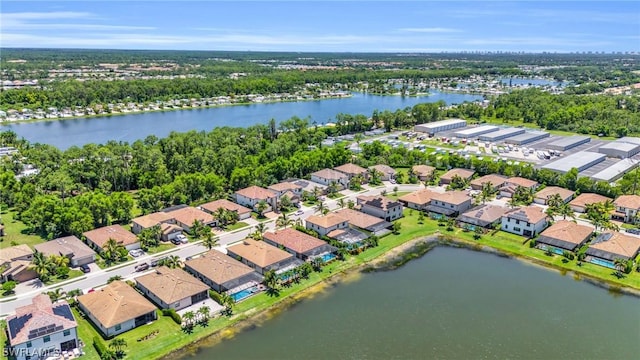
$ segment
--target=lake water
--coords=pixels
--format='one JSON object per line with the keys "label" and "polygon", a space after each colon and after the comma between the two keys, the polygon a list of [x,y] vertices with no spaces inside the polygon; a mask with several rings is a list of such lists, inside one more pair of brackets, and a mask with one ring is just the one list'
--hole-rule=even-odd
{"label": "lake water", "polygon": [[319,124],[333,121],[338,113],[371,115],[375,109],[392,111],[425,102],[435,102],[443,99],[447,104],[455,104],[482,99],[481,96],[464,94],[442,93],[433,91],[429,96],[410,97],[384,96],[356,93],[350,98],[295,102],[242,105],[213,108],[160,112],[131,114],[108,117],[74,119],[0,125],[0,131],[10,129],[31,142],[47,143],[65,149],[74,145],[81,146],[87,143],[104,143],[111,140],[132,142],[150,135],[165,137],[172,131],[205,130],[223,126],[242,127],[261,123],[266,124],[272,117],[278,121],[285,120],[295,116],[302,118],[308,117]]}
{"label": "lake water", "polygon": [[357,281],[339,285],[320,295],[300,303],[253,330],[242,333],[213,347],[203,349],[190,359],[483,359],[636,359],[640,351],[640,300],[634,297],[612,294],[593,285],[512,259],[500,258],[494,255],[453,248],[436,248],[422,258],[411,262],[396,271],[365,274]]}

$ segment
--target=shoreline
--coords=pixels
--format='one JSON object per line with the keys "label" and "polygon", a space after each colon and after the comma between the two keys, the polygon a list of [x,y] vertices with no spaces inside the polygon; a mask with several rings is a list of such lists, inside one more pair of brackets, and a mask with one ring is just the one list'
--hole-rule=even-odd
{"label": "shoreline", "polygon": [[303,301],[322,294],[327,290],[358,279],[362,274],[376,272],[393,271],[413,260],[421,258],[435,248],[442,246],[458,248],[490,254],[503,258],[512,259],[547,270],[553,271],[563,276],[571,274],[574,280],[583,281],[607,291],[612,294],[629,295],[640,299],[640,290],[628,287],[621,287],[604,279],[600,279],[592,276],[560,268],[554,265],[532,258],[510,253],[485,245],[469,242],[463,239],[456,238],[438,233],[410,240],[391,249],[387,252],[367,262],[350,267],[335,273],[300,291],[286,297],[266,308],[256,312],[250,310],[239,315],[235,322],[221,329],[193,341],[181,348],[176,349],[158,358],[162,360],[177,360],[196,355],[204,348],[212,347],[225,340],[258,327],[287,309]]}

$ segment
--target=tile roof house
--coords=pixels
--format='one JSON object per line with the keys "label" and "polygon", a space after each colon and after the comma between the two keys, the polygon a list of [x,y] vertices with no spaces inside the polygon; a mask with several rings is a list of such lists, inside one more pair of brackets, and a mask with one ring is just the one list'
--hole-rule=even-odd
{"label": "tile roof house", "polygon": [[172,309],[179,310],[207,299],[208,295],[209,286],[199,280],[183,270],[178,268],[173,269],[165,266],[160,266],[154,271],[136,278],[136,287],[162,309]]}
{"label": "tile roof house", "polygon": [[117,280],[98,290],[82,295],[77,298],[79,308],[83,311],[97,328],[107,337],[111,337],[148,323],[156,319],[157,317],[155,306],[125,282]]}
{"label": "tile roof house", "polygon": [[431,201],[432,197],[438,193],[429,189],[421,189],[409,194],[404,195],[398,198],[399,201],[409,208],[423,211],[426,210]]}
{"label": "tile roof house", "polygon": [[302,193],[306,192],[310,193],[314,193],[315,192],[317,188],[320,194],[325,194],[326,192],[327,186],[313,181],[301,179],[291,179],[287,181],[294,183],[302,188]]}
{"label": "tile roof house", "polygon": [[277,209],[277,193],[273,191],[265,189],[261,187],[255,186],[251,186],[246,188],[238,190],[235,194],[236,202],[241,205],[252,209],[255,211],[257,211],[256,205],[262,201],[265,201],[269,207],[264,211],[267,212],[272,211],[272,209]]}
{"label": "tile roof house", "polygon": [[621,195],[614,201],[615,211],[612,217],[621,220],[625,222],[633,222],[637,215],[640,210],[640,195]]}
{"label": "tile roof house", "polygon": [[347,221],[349,225],[371,232],[378,236],[389,232],[388,228],[391,228],[393,224],[382,219],[353,209],[346,208],[335,211],[335,214]]}
{"label": "tile roof house", "polygon": [[297,263],[295,257],[291,254],[274,246],[270,245],[263,241],[257,241],[250,239],[246,239],[238,243],[227,248],[228,255],[236,258],[240,261],[262,274],[270,270],[274,270],[277,272],[289,267],[292,263]]}
{"label": "tile roof house", "polygon": [[30,269],[31,261],[33,257],[33,251],[27,244],[21,244],[2,249],[0,252],[0,268],[2,272],[2,280],[5,281],[13,280],[19,282],[23,282],[37,278],[37,274],[34,270]]}
{"label": "tile roof house", "polygon": [[334,168],[334,170],[338,171],[345,174],[350,179],[358,175],[362,175],[364,182],[366,182],[368,178],[367,170],[366,169],[352,163],[346,163],[348,164],[341,165]]}
{"label": "tile roof house", "polygon": [[311,181],[327,186],[334,182],[337,184],[340,189],[347,188],[349,183],[349,177],[345,174],[341,172],[331,169],[323,169],[318,171],[311,174],[310,177]]}
{"label": "tile roof house", "polygon": [[175,219],[175,224],[181,227],[185,231],[189,231],[196,220],[200,221],[205,225],[210,226],[214,223],[214,219],[212,215],[204,211],[197,208],[188,206],[185,206],[167,213]]}
{"label": "tile roof house", "polygon": [[276,192],[278,197],[279,198],[289,191],[298,196],[302,194],[303,187],[294,183],[285,181],[268,186],[268,190]]}
{"label": "tile roof house", "polygon": [[310,215],[305,221],[305,228],[316,231],[320,236],[324,236],[333,231],[339,229],[346,229],[349,225],[348,221],[336,214],[332,213],[329,213],[324,216]]}
{"label": "tile roof house", "polygon": [[615,259],[619,258],[624,260],[633,259],[637,256],[640,250],[640,238],[630,235],[618,232],[610,231],[601,234],[592,240],[586,252],[587,256],[585,260],[600,265],[612,268],[615,268]]}
{"label": "tile roof house", "polygon": [[370,215],[378,217],[387,221],[393,221],[403,216],[403,206],[401,202],[392,200],[383,196],[368,196],[362,195],[357,197],[357,204],[361,206],[360,211]]}
{"label": "tile roof house", "polygon": [[558,194],[565,203],[569,202],[574,196],[575,192],[567,189],[555,186],[548,186],[543,189],[539,191],[535,194],[534,202],[538,204],[546,205],[549,198],[556,194]]}
{"label": "tile roof house", "polygon": [[65,237],[54,239],[44,243],[34,245],[35,250],[40,252],[47,256],[55,255],[58,256],[65,256],[71,260],[69,264],[73,267],[88,264],[94,262],[96,253],[88,246],[75,236],[69,236]]}
{"label": "tile roof house", "polygon": [[380,175],[381,173],[380,179],[383,181],[387,181],[393,178],[395,178],[396,172],[397,174],[396,170],[391,167],[387,165],[382,164],[378,164],[373,166],[369,167],[369,169],[375,169]]}
{"label": "tile roof house", "polygon": [[452,180],[456,175],[469,182],[475,173],[475,171],[467,169],[459,168],[455,168],[450,170],[444,174],[440,178],[440,185],[450,184]]}
{"label": "tile roof house", "polygon": [[505,181],[504,185],[499,189],[500,193],[500,196],[505,197],[511,198],[515,192],[516,188],[519,186],[529,189],[534,189],[534,190],[538,187],[538,183],[535,181],[527,179],[520,177],[511,177]]}
{"label": "tile roof house", "polygon": [[550,248],[554,253],[562,254],[564,250],[574,252],[589,240],[594,230],[592,227],[578,224],[572,221],[560,220],[542,232],[536,240],[539,248],[546,249]]}
{"label": "tile roof house", "polygon": [[36,359],[39,355],[45,358],[50,354],[52,356],[60,354],[64,351],[70,351],[80,347],[77,329],[78,325],[68,303],[62,300],[52,303],[48,295],[40,294],[33,298],[31,304],[16,308],[15,314],[7,317],[7,339],[10,347],[14,354],[18,354],[14,358],[19,360]]}
{"label": "tile roof house", "polygon": [[142,232],[142,230],[158,226],[163,223],[172,223],[174,220],[172,216],[164,212],[156,212],[138,217],[132,219],[132,231],[134,234],[138,234]]}
{"label": "tile roof house", "polygon": [[183,233],[183,229],[179,226],[175,224],[169,224],[163,223],[160,227],[160,239],[163,241],[170,241],[176,239],[179,235]]}
{"label": "tile roof house", "polygon": [[262,277],[250,267],[237,260],[230,256],[216,250],[211,250],[203,254],[185,262],[185,270],[196,277],[216,291],[221,292],[227,291],[239,287],[243,287],[247,284],[258,283],[262,282]]}
{"label": "tile roof house", "polygon": [[489,174],[475,179],[470,182],[470,185],[473,190],[482,190],[483,184],[487,183],[491,183],[493,189],[496,190],[503,186],[508,177],[497,174]]}
{"label": "tile roof house", "polygon": [[466,211],[457,218],[458,222],[462,223],[462,226],[468,228],[473,228],[477,226],[486,228],[500,222],[502,217],[509,209],[501,206],[489,204],[485,204]]}
{"label": "tile roof house", "polygon": [[429,212],[442,215],[455,217],[472,207],[472,198],[464,191],[448,191],[443,193],[436,193],[432,196],[430,204],[426,207]]}
{"label": "tile roof house", "polygon": [[140,248],[140,243],[136,235],[128,231],[123,227],[119,225],[110,225],[82,233],[89,245],[99,252],[99,253],[103,251],[103,247],[109,239],[114,239],[119,244],[123,245],[128,250],[136,249]]}
{"label": "tile roof house", "polygon": [[572,200],[571,200],[569,204],[574,211],[577,212],[582,213],[586,212],[586,206],[590,204],[599,203],[603,203],[607,201],[612,201],[612,199],[598,194],[590,193],[582,193]]}
{"label": "tile roof house", "polygon": [[217,216],[216,214],[221,208],[230,211],[236,212],[238,215],[238,220],[243,220],[249,218],[251,214],[251,209],[250,209],[226,199],[220,199],[214,201],[203,204],[199,206],[202,210],[211,214],[215,217]]}
{"label": "tile roof house", "polygon": [[426,165],[414,165],[411,171],[417,176],[420,181],[425,181],[430,178],[435,171],[435,167],[430,166]]}
{"label": "tile roof house", "polygon": [[547,227],[548,222],[547,216],[539,206],[527,206],[510,210],[502,217],[501,224],[501,229],[504,231],[528,237],[533,237],[540,233]]}
{"label": "tile roof house", "polygon": [[285,228],[287,229],[278,230],[274,232],[268,232],[264,233],[263,238],[265,242],[277,247],[282,247],[288,252],[300,259],[305,260],[319,256],[324,254],[333,253],[338,249],[317,238],[300,231],[290,228]]}

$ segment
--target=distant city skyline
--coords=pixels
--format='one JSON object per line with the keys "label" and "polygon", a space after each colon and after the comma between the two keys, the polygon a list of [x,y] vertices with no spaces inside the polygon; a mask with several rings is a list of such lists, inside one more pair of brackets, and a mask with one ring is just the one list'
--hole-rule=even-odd
{"label": "distant city skyline", "polygon": [[252,2],[200,1],[191,2],[167,1],[118,1],[104,2],[4,0],[0,12],[0,47],[119,49],[334,52],[608,52],[640,52],[640,2],[636,1],[450,1],[446,2],[426,1],[396,2],[362,1],[345,2],[339,1],[312,2],[298,1],[277,2],[273,1]]}

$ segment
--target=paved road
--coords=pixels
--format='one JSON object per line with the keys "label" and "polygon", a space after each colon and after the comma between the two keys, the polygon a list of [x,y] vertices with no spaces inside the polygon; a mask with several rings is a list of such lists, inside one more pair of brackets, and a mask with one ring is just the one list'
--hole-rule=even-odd
{"label": "paved road", "polygon": [[[27,287],[23,284],[17,289],[18,295],[12,300],[0,303],[0,318],[4,318],[18,307],[30,304],[33,297],[38,294],[60,288],[64,291],[70,291],[76,289],[87,290],[104,285],[108,279],[114,276],[120,276],[126,280],[143,274],[134,270],[138,264],[149,262],[154,259],[170,255],[176,255],[183,259],[199,254],[208,250],[198,242],[182,245],[159,254],[142,256],[125,265],[109,269],[92,271],[78,278],[49,286],[44,286],[38,281],[29,282],[33,284]],[[396,185],[399,191],[414,191],[424,187],[420,185],[397,185],[386,183],[384,187],[369,189],[356,193],[349,191],[344,191],[347,195],[345,201],[355,200],[357,195],[377,195],[386,189],[389,193]],[[245,239],[250,232],[254,231],[253,226],[236,232],[221,234],[219,238],[219,244],[216,248],[223,251],[228,245]],[[293,217],[305,219],[315,212],[313,208],[303,207],[304,214]],[[337,200],[328,200],[324,202],[330,210],[338,208]],[[268,231],[275,228],[275,220],[264,222]]]}

